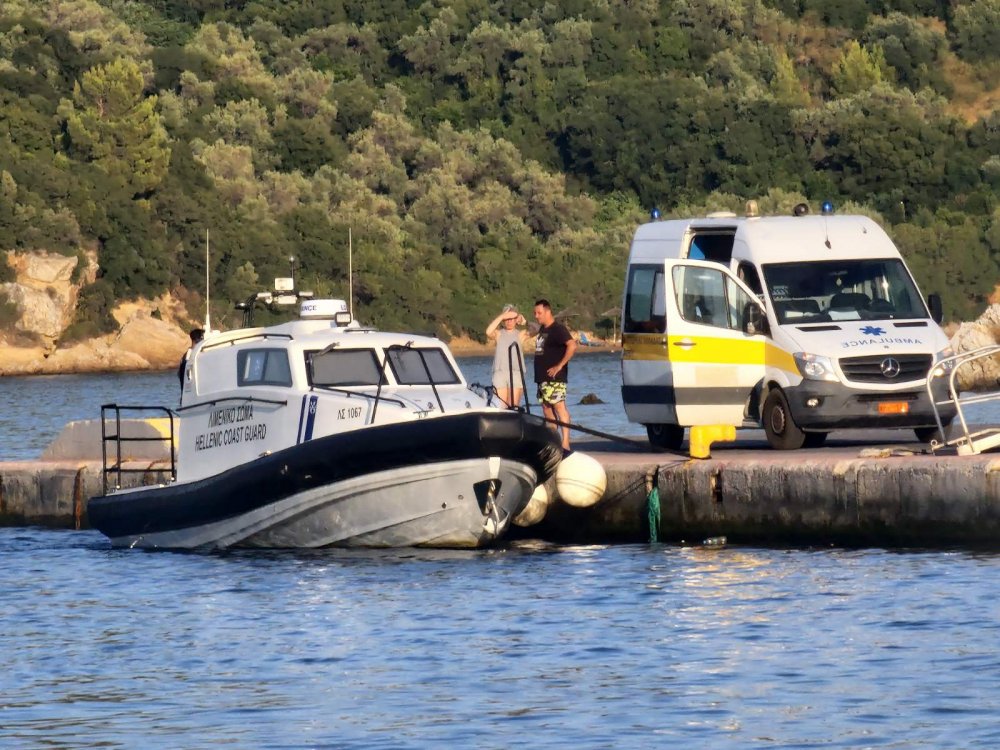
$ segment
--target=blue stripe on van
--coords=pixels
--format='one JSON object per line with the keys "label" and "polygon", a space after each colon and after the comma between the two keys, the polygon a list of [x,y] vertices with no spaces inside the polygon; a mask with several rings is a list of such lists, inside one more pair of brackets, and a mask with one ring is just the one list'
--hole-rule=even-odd
{"label": "blue stripe on van", "polygon": [[306,422],[304,441],[308,441],[312,439],[318,405],[318,396],[314,395],[309,396],[308,414]]}

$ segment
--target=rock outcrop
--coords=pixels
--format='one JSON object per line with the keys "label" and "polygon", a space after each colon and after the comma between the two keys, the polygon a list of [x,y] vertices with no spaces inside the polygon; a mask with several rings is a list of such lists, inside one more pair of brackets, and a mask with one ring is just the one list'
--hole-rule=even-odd
{"label": "rock outcrop", "polygon": [[[990,305],[976,321],[962,323],[952,337],[951,344],[956,354],[972,351],[979,348],[997,345],[1000,340],[1000,302]],[[1000,355],[979,359],[963,365],[959,368],[956,379],[960,389],[964,391],[991,390],[1000,387]]]}
{"label": "rock outcrop", "polygon": [[[19,307],[20,317],[15,326],[18,331],[31,334],[52,346],[72,320],[77,301],[80,284],[73,282],[73,275],[80,260],[77,256],[68,257],[56,254],[40,253],[21,253],[9,252],[6,261],[16,274],[16,281],[0,284],[0,292]],[[87,267],[80,276],[83,283],[91,282],[95,277],[97,268],[94,258],[87,256]]]}
{"label": "rock outcrop", "polygon": [[80,273],[75,273],[79,258],[43,253],[20,253],[8,252],[7,263],[15,272],[17,280],[0,285],[0,291],[18,307],[19,316],[12,335],[0,339],[0,375],[20,375],[169,369],[175,367],[189,344],[189,339],[180,321],[187,321],[186,309],[167,294],[156,300],[123,303],[113,313],[120,328],[114,333],[86,341],[59,346],[59,338],[73,319],[80,288],[95,279],[97,270],[96,258],[90,253],[86,258],[87,267]]}

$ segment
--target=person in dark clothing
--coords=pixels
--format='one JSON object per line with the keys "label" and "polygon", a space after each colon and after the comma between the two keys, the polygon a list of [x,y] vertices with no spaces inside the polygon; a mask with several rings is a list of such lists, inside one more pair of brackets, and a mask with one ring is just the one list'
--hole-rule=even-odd
{"label": "person in dark clothing", "polygon": [[[566,327],[555,319],[549,302],[546,298],[535,301],[534,316],[540,327],[536,341],[534,357],[534,374],[538,389],[537,397],[542,406],[545,418],[568,424],[570,417],[566,403],[568,376],[568,363],[575,353],[577,344]],[[570,449],[569,427],[560,427],[564,453],[568,453]]]}
{"label": "person in dark clothing", "polygon": [[195,345],[203,339],[204,335],[204,330],[200,328],[196,328],[191,330],[189,334],[191,343],[190,346],[181,359],[177,372],[181,387],[183,389],[185,375],[186,365],[192,349]]}

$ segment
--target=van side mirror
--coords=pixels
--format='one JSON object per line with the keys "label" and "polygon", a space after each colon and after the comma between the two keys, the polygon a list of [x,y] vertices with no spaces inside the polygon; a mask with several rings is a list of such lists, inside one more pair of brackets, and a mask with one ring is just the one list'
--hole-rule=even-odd
{"label": "van side mirror", "polygon": [[943,320],[943,307],[941,298],[937,293],[933,293],[928,296],[927,301],[931,317],[934,322],[940,325]]}
{"label": "van side mirror", "polygon": [[744,307],[743,322],[743,331],[748,335],[770,335],[769,326],[767,318],[762,307],[749,301]]}

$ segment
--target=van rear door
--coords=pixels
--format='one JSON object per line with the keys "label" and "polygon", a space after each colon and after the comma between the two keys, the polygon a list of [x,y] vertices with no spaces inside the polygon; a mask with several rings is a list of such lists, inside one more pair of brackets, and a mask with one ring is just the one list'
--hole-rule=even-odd
{"label": "van rear door", "polygon": [[766,335],[747,326],[747,318],[753,315],[757,321],[764,317],[759,301],[751,290],[726,269],[717,263],[689,260],[667,260],[664,266],[664,282],[666,298],[666,364],[669,371],[677,424],[685,426],[708,424],[744,425],[751,396],[764,377]]}
{"label": "van rear door", "polygon": [[623,306],[623,325],[622,393],[624,408],[630,421],[645,424],[677,424],[673,401],[671,374],[667,365],[666,311],[665,274],[663,262],[630,265]]}

